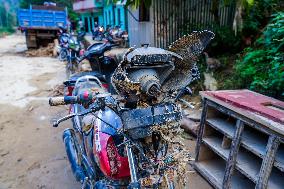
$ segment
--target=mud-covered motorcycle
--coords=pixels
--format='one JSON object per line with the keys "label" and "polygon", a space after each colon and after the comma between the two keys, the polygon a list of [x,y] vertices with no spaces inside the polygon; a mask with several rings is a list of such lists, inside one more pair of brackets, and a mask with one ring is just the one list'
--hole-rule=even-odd
{"label": "mud-covered motorcycle", "polygon": [[72,74],[73,74],[78,71],[78,60],[81,55],[80,53],[82,52],[83,46],[82,42],[84,37],[86,33],[84,32],[80,32],[77,36],[71,35],[70,35],[68,39],[67,52],[68,53],[67,56],[66,71],[66,75],[68,79]]}
{"label": "mud-covered motorcycle", "polygon": [[185,186],[185,179],[186,166],[188,162],[189,154],[178,137],[181,131],[180,122],[182,115],[180,106],[176,103],[183,95],[186,86],[199,77],[199,73],[195,63],[197,57],[215,35],[209,31],[201,32],[194,32],[190,35],[182,37],[171,45],[167,50],[145,46],[135,49],[130,49],[125,55],[123,60],[115,71],[112,77],[112,82],[117,92],[123,99],[118,101],[108,93],[97,78],[92,76],[85,76],[78,79],[71,96],[58,97],[50,98],[49,105],[58,105],[71,104],[70,115],[57,120],[53,126],[57,127],[59,123],[72,118],[73,128],[66,129],[63,134],[63,138],[68,158],[75,176],[82,184],[82,188],[180,188]]}

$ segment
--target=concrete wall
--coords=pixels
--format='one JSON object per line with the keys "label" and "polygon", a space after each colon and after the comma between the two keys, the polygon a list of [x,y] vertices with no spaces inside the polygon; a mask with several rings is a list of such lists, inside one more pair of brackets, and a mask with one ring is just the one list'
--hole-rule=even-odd
{"label": "concrete wall", "polygon": [[[154,24],[153,13],[153,9],[151,6],[150,11],[150,21],[146,22],[141,22],[137,21],[139,18],[139,9],[133,10],[130,7],[129,9],[131,12],[133,16],[129,13],[127,14],[128,20],[128,24],[129,42],[130,46],[135,46],[139,47],[144,43],[148,43],[151,45],[149,46],[154,46]],[[133,18],[134,15],[135,18]]]}

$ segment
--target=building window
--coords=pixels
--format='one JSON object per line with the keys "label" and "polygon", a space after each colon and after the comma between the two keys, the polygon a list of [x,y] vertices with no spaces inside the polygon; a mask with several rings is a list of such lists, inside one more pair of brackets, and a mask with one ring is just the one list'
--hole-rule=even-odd
{"label": "building window", "polygon": [[142,1],[139,7],[139,21],[142,22],[146,21],[150,21],[150,12],[149,8],[146,7],[144,2]]}

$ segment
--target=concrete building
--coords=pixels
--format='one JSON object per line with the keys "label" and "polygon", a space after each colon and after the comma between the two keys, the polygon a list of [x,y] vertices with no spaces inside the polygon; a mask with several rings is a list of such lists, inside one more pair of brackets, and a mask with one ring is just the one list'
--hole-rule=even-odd
{"label": "concrete building", "polygon": [[91,32],[91,31],[94,27],[95,23],[99,24],[105,28],[109,25],[113,27],[113,26],[120,25],[123,30],[127,30],[127,14],[123,1],[120,1],[115,4],[111,3],[107,4],[107,0],[76,0],[73,4],[73,10],[79,13],[84,26],[85,31],[87,32]]}

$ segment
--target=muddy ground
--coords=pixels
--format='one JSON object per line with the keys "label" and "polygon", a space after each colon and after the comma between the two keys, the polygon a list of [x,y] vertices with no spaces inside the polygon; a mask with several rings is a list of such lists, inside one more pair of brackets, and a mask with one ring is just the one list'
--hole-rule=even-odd
{"label": "muddy ground", "polygon": [[[60,62],[55,58],[47,57],[26,57],[24,51],[26,51],[24,35],[12,35],[4,38],[0,38],[0,104],[0,189],[71,189],[80,188],[80,186],[75,180],[73,176],[69,165],[67,161],[62,140],[62,131],[70,125],[70,122],[66,122],[58,128],[51,128],[51,121],[66,114],[68,107],[49,107],[48,102],[48,98],[53,87],[61,83],[65,78],[65,74],[64,63]],[[189,183],[187,188],[200,189],[210,189],[211,187],[194,171],[189,174]],[[188,143],[193,152],[194,150],[194,141],[189,140]]]}

